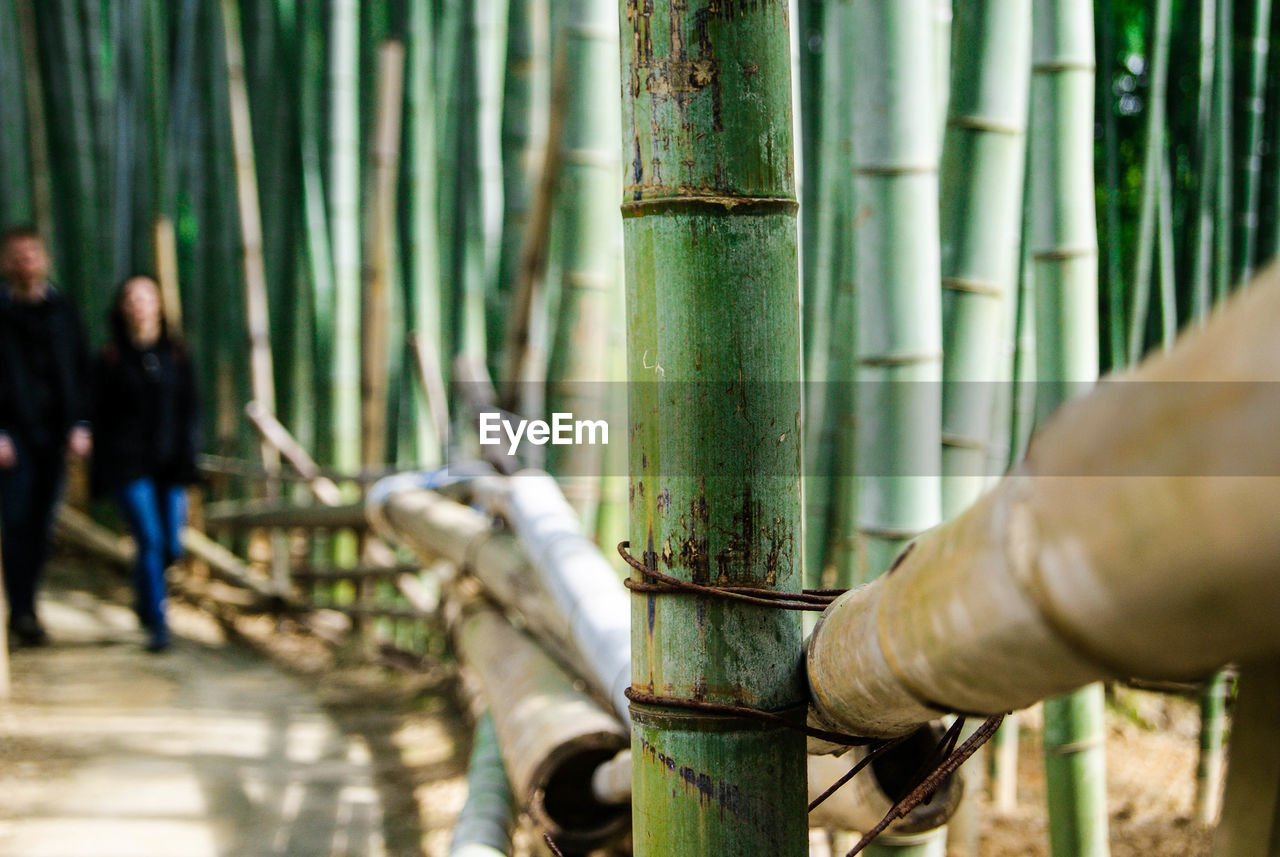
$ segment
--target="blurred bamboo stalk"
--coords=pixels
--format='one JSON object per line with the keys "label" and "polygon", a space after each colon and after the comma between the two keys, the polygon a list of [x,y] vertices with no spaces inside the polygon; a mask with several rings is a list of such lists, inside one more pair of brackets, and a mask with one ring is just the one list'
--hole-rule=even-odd
{"label": "blurred bamboo stalk", "polygon": [[387,457],[389,368],[390,355],[388,345],[391,283],[395,238],[404,80],[404,46],[400,41],[388,40],[378,50],[378,85],[373,150],[371,213],[368,242],[364,255],[368,262],[364,281],[362,314],[361,409],[362,462],[366,468],[373,469],[385,463]]}

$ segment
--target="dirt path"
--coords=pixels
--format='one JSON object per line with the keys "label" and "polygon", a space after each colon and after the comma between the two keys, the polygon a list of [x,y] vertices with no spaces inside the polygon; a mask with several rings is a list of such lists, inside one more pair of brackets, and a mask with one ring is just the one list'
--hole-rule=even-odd
{"label": "dirt path", "polygon": [[266,857],[381,857],[419,852],[387,847],[375,756],[363,734],[344,731],[305,684],[239,646],[228,645],[214,621],[192,609],[174,609],[176,647],[162,655],[147,654],[131,611],[67,578],[66,568],[55,568],[41,611],[53,644],[12,653],[12,699],[0,714],[0,857]]}

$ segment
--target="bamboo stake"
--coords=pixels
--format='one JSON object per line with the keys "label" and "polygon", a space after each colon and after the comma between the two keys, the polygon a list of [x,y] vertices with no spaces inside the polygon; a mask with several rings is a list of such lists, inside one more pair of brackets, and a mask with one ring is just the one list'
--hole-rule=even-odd
{"label": "bamboo stake", "polygon": [[1274,336],[1274,319],[1280,316],[1280,271],[1273,269],[1208,324],[1182,339],[1175,347],[1065,407],[1037,431],[1024,462],[968,512],[917,541],[892,574],[842,598],[825,613],[808,646],[809,678],[817,713],[836,727],[868,734],[897,735],[937,715],[936,705],[977,714],[1005,712],[1107,677],[1183,679],[1199,676],[1228,661],[1245,662],[1280,653],[1280,589],[1274,585],[1274,559],[1280,544],[1273,518],[1280,495],[1280,450],[1271,442],[1280,414],[1274,386],[1280,379],[1280,340]]}
{"label": "bamboo stake", "polygon": [[[0,639],[0,706],[9,700],[11,693],[8,634],[6,632]],[[3,587],[0,587],[0,612],[7,617],[9,614]],[[0,563],[0,573],[3,569]]]}
{"label": "bamboo stake", "polygon": [[389,364],[388,342],[389,298],[399,164],[404,71],[404,46],[393,40],[383,44],[379,50],[373,175],[372,220],[365,257],[370,261],[364,284],[361,331],[363,351],[361,365],[361,423],[362,457],[365,468],[374,468],[386,461]]}
{"label": "bamboo stake", "polygon": [[1233,720],[1230,763],[1222,816],[1213,841],[1212,857],[1276,857],[1280,850],[1280,749],[1275,740],[1275,713],[1280,702],[1280,661],[1269,661],[1244,664],[1241,669],[1239,700]]}
{"label": "bamboo stake", "polygon": [[487,711],[477,720],[467,775],[467,798],[456,820],[448,857],[508,857],[512,848],[511,833],[516,821],[514,798],[502,759],[492,715]]}
{"label": "bamboo stake", "polygon": [[1222,787],[1225,757],[1225,706],[1230,679],[1226,671],[1217,671],[1200,691],[1200,708],[1201,722],[1197,771],[1196,817],[1198,822],[1206,828],[1211,827],[1218,821],[1222,803]]}
{"label": "bamboo stake", "polygon": [[[636,557],[670,575],[707,584],[799,589],[802,575],[800,333],[787,2],[726,5],[716,0],[631,5],[623,28],[623,144],[627,153],[623,216],[627,270],[630,471],[633,489],[631,540]],[[633,838],[636,857],[720,855],[798,857],[807,853],[803,741],[787,729],[716,717],[694,716],[656,704],[632,704]],[[799,657],[800,622],[796,616],[702,597],[645,595],[632,599],[632,686],[637,692],[787,711],[804,697],[796,675],[780,667]],[[681,768],[710,778],[713,795],[682,785]],[[752,808],[740,815],[726,809],[729,794],[736,806]]]}
{"label": "bamboo stake", "polygon": [[414,366],[416,377],[425,399],[427,413],[426,418],[435,431],[435,436],[442,439],[448,438],[448,404],[436,346],[431,343],[425,343],[416,332],[411,332],[408,338],[410,348],[414,358]]}
{"label": "bamboo stake", "polygon": [[254,400],[245,405],[245,414],[264,442],[273,446],[306,482],[314,497],[323,505],[336,506],[342,504],[342,494],[335,482],[321,474],[319,466],[306,450],[278,420]]}

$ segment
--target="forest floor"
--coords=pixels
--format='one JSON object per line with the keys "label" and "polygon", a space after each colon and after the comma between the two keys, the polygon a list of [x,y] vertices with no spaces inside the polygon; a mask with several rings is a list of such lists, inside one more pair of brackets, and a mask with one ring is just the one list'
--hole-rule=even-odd
{"label": "forest floor", "polygon": [[[41,610],[53,641],[49,647],[11,652],[12,695],[0,714],[0,857],[359,857],[446,857],[455,816],[463,803],[470,728],[457,700],[455,674],[449,664],[430,664],[420,673],[360,665],[354,653],[335,649],[288,623],[265,617],[220,619],[176,598],[171,610],[177,643],[168,653],[149,655],[128,605],[131,593],[118,575],[79,559],[63,557],[52,564]],[[1114,692],[1108,715],[1108,772],[1112,857],[1206,857],[1211,836],[1192,821],[1198,721],[1195,705],[1186,699],[1120,688]],[[1033,714],[1021,730],[1017,811],[998,818],[982,798],[979,853],[984,857],[1041,857],[1048,854],[1043,771]],[[543,852],[526,831],[517,836],[517,856]]]}

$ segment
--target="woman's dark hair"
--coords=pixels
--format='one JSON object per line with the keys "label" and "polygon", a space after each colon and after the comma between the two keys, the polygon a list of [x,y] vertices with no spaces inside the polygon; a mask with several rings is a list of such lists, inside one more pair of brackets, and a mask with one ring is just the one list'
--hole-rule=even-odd
{"label": "woman's dark hair", "polygon": [[160,329],[158,342],[171,345],[175,344],[169,335],[163,294],[156,279],[148,274],[132,274],[124,279],[116,286],[108,314],[109,327],[114,342],[125,345],[130,344],[127,324],[124,318],[122,307],[129,282],[139,279],[149,280],[155,285],[160,304]]}

